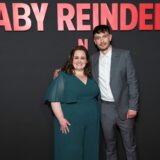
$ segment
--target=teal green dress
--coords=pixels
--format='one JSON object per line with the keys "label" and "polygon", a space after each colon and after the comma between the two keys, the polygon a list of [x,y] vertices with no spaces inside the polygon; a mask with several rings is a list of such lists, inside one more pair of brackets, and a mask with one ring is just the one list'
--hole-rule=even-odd
{"label": "teal green dress", "polygon": [[99,95],[99,90],[98,86],[94,80],[88,78],[86,85],[80,80],[76,76],[67,74],[63,72],[60,72],[58,77],[52,81],[48,89],[46,100],[50,102],[60,102],[64,116],[71,124],[69,127],[70,131],[68,134],[61,134],[59,123],[55,116],[54,119],[54,160],[99,160],[99,133],[100,111],[100,107],[97,99]]}

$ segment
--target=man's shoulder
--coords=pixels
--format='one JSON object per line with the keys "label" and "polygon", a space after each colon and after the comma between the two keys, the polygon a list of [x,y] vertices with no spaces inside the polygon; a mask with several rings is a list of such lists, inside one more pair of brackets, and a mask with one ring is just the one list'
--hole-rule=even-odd
{"label": "man's shoulder", "polygon": [[99,51],[94,53],[89,57],[93,58],[97,57],[99,55]]}
{"label": "man's shoulder", "polygon": [[120,48],[112,47],[112,50],[118,53],[129,53],[130,51],[131,50],[125,49]]}
{"label": "man's shoulder", "polygon": [[126,55],[130,54],[130,50],[126,49],[118,48],[113,47],[112,50],[113,53],[121,56],[128,56]]}
{"label": "man's shoulder", "polygon": [[98,60],[99,56],[99,52],[97,52],[93,54],[90,56],[91,63],[94,63]]}

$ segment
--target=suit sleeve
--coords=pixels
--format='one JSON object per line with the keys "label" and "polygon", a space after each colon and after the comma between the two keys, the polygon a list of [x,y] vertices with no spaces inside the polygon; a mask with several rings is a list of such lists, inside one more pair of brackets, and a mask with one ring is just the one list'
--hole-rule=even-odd
{"label": "suit sleeve", "polygon": [[138,85],[138,81],[136,75],[136,73],[132,58],[130,53],[126,54],[127,72],[127,81],[129,89],[129,109],[137,111],[138,109],[138,102],[139,96]]}

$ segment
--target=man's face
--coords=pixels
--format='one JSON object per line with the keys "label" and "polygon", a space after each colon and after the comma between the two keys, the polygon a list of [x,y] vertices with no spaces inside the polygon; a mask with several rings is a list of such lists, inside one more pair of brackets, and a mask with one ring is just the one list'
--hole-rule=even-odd
{"label": "man's face", "polygon": [[102,32],[94,34],[94,42],[99,49],[100,51],[104,51],[107,50],[110,45],[110,43],[112,39],[112,35],[107,32]]}

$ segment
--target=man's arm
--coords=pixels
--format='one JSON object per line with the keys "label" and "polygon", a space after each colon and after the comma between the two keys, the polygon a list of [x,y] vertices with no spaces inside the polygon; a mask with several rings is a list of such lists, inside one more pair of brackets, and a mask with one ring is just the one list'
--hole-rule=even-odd
{"label": "man's arm", "polygon": [[127,71],[127,81],[129,89],[129,109],[127,114],[127,118],[133,118],[137,115],[138,107],[139,92],[138,91],[138,81],[136,75],[136,73],[133,61],[131,56],[129,52],[128,54],[126,54]]}

